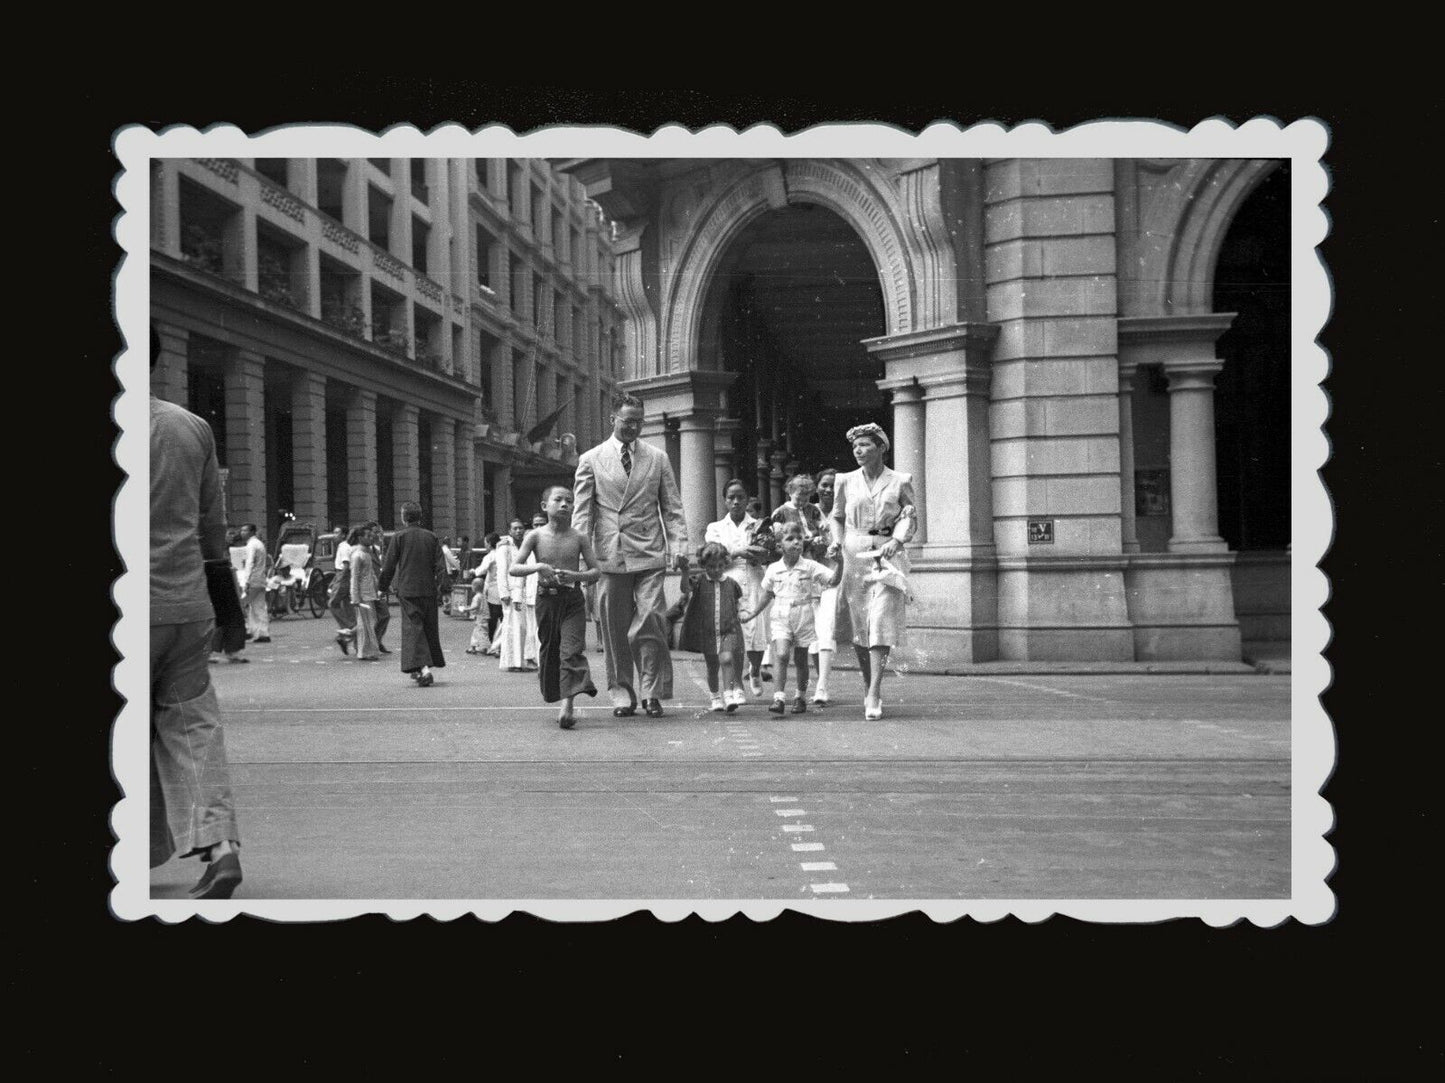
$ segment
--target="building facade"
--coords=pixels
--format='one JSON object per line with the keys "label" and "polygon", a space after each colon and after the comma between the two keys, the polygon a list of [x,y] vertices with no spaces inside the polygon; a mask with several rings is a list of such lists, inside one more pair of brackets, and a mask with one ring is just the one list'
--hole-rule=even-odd
{"label": "building facade", "polygon": [[1289,187],[1287,163],[1273,160],[575,159],[558,162],[617,223],[616,293],[624,318],[625,385],[648,402],[646,437],[665,445],[677,465],[690,532],[717,518],[725,479],[740,475],[775,506],[785,477],[798,469],[853,468],[842,434],[854,422],[878,420],[892,435],[892,466],[912,473],[923,516],[913,549],[917,605],[911,613],[909,655],[929,667],[990,660],[1236,660],[1289,641]]}
{"label": "building facade", "polygon": [[151,306],[163,353],[152,374],[153,391],[211,420],[223,464],[229,523],[257,522],[268,537],[286,513],[319,528],[376,519],[393,527],[402,501],[417,500],[437,533],[475,538],[537,508],[541,489],[555,482],[570,484],[577,452],[605,436],[620,363],[620,312],[613,299],[612,228],[577,181],[538,159],[157,159],[152,162]]}

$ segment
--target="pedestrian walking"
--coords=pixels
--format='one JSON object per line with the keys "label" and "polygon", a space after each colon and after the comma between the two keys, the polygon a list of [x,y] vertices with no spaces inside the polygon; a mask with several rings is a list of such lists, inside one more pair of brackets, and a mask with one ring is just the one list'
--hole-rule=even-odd
{"label": "pedestrian walking", "polygon": [[402,529],[393,536],[385,557],[378,589],[385,592],[394,582],[402,613],[402,642],[399,656],[400,668],[423,688],[434,684],[433,669],[446,666],[439,637],[437,596],[438,586],[445,573],[445,564],[437,536],[421,526],[422,508],[415,502],[408,501],[401,506]]}
{"label": "pedestrian walking", "polygon": [[[738,584],[742,592],[740,605],[744,608],[762,613],[757,603],[769,548],[758,538],[762,521],[747,512],[750,501],[744,481],[734,478],[726,484],[723,496],[726,513],[722,519],[709,525],[705,532],[705,542],[716,543],[727,549],[730,559],[726,575]],[[760,616],[752,620],[743,622],[741,627],[744,655],[748,664],[750,688],[754,696],[762,696],[761,678],[769,646],[767,620]]]}
{"label": "pedestrian walking", "polygon": [[377,570],[375,557],[369,544],[369,530],[364,526],[358,526],[352,530],[347,539],[350,546],[350,596],[357,613],[357,634],[355,642],[357,659],[363,661],[378,661],[380,656],[376,630]]}
{"label": "pedestrian walking", "polygon": [[239,577],[248,636],[255,643],[270,643],[269,630],[270,615],[266,597],[266,576],[267,552],[254,523],[246,523],[241,526],[244,555]]}
{"label": "pedestrian walking", "polygon": [[580,584],[597,579],[597,562],[590,541],[572,527],[572,491],[564,486],[551,486],[543,493],[543,505],[547,510],[547,523],[527,534],[510,574],[537,579],[539,635],[539,680],[544,703],[561,702],[557,722],[562,729],[571,729],[575,724],[574,700],[578,694],[597,695],[585,653],[586,608]]}
{"label": "pedestrian walking", "polygon": [[[219,707],[206,663],[217,620],[207,583],[206,562],[214,562],[223,593],[234,583],[226,548],[220,477],[213,431],[201,417],[152,395],[150,401],[150,675],[151,682],[150,867],[164,865],[172,856],[197,857],[208,866],[188,894],[197,899],[229,899],[241,882],[240,843]],[[151,329],[152,369],[160,356],[160,339]]]}
{"label": "pedestrian walking", "polygon": [[[814,615],[815,600],[827,586],[836,586],[842,577],[842,569],[831,569],[804,556],[805,529],[795,521],[782,528],[780,539],[782,558],[769,566],[764,575],[759,601],[760,609],[771,603],[770,627],[777,684],[769,711],[778,715],[785,712],[790,654],[796,669],[797,690],[792,707],[792,713],[806,713],[806,696],[809,677],[808,648],[815,640]],[[739,616],[747,619],[757,614],[750,612]]]}
{"label": "pedestrian walking", "polygon": [[509,526],[509,534],[499,540],[497,572],[503,609],[503,619],[500,627],[499,670],[519,672],[526,670],[526,657],[529,637],[525,609],[527,580],[510,576],[510,567],[515,562],[526,532],[525,524],[519,519],[513,519]]}
{"label": "pedestrian walking", "polygon": [[742,688],[743,639],[739,608],[743,595],[743,587],[727,574],[732,558],[727,548],[719,542],[708,542],[699,550],[698,561],[703,573],[691,582],[689,595],[683,610],[679,640],[679,650],[700,652],[704,658],[712,711],[732,713],[747,700]]}
{"label": "pedestrian walking", "polygon": [[350,559],[352,546],[347,540],[347,533],[343,527],[337,526],[334,531],[337,541],[333,559],[334,571],[328,598],[328,609],[339,627],[336,642],[343,654],[347,654],[356,636],[356,613],[351,597]]}
{"label": "pedestrian walking", "polygon": [[[842,539],[831,548],[829,556],[843,556],[840,596],[849,616],[849,631],[865,685],[865,720],[882,718],[882,678],[891,649],[899,643],[906,627],[907,589],[899,589],[910,571],[905,545],[915,531],[917,511],[910,474],[892,471],[882,461],[891,444],[880,426],[870,423],[848,429],[847,438],[860,469],[837,476],[832,516],[836,535]],[[880,567],[883,560],[888,561],[891,572]]]}
{"label": "pedestrian walking", "polygon": [[575,477],[574,527],[591,542],[602,572],[599,589],[608,687],[618,718],[635,714],[639,699],[649,718],[664,714],[660,700],[672,697],[672,673],[663,589],[668,564],[685,573],[688,567],[686,522],[675,477],[666,453],[639,441],[644,412],[643,402],[626,393],[614,402],[612,437],[580,456]]}
{"label": "pedestrian walking", "polygon": [[482,597],[487,617],[486,636],[489,646],[484,653],[497,654],[501,650],[497,638],[497,632],[502,620],[502,597],[498,583],[498,548],[501,536],[493,531],[484,537],[485,555],[471,574],[474,580],[479,579],[483,582],[477,589]]}
{"label": "pedestrian walking", "polygon": [[[387,594],[379,589],[373,603],[377,649],[381,655],[393,653],[384,645],[384,637],[390,622],[389,604]],[[371,521],[366,524],[368,546],[371,551],[376,569],[382,568],[384,559],[384,529],[378,521]]]}

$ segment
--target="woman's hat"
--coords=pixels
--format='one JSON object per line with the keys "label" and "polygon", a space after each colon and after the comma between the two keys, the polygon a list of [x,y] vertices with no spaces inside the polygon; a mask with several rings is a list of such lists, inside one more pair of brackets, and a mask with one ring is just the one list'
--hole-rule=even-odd
{"label": "woman's hat", "polygon": [[850,428],[845,437],[850,445],[857,439],[861,437],[870,437],[880,444],[885,453],[890,449],[891,443],[887,435],[881,427],[873,423],[867,423]]}

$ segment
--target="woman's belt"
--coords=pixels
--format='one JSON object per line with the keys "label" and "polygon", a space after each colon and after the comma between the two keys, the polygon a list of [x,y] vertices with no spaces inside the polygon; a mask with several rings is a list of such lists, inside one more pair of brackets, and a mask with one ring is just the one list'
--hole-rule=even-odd
{"label": "woman's belt", "polygon": [[538,595],[546,595],[553,596],[562,594],[568,591],[580,589],[580,584],[573,584],[565,586],[547,586],[539,585],[537,591]]}

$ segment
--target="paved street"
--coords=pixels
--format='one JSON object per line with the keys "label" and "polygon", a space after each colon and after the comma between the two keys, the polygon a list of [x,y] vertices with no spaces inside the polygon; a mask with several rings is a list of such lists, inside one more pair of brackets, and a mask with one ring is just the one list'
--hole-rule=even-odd
{"label": "paved street", "polygon": [[[236,898],[618,898],[622,899],[1229,898],[1287,898],[1290,888],[1289,678],[1263,675],[909,676],[885,683],[885,720],[864,723],[857,673],[835,673],[834,705],[802,715],[772,716],[758,700],[731,715],[709,713],[701,658],[676,654],[676,695],[663,719],[613,719],[604,693],[581,705],[577,729],[562,732],[540,697],[535,674],[499,673],[495,659],[464,655],[470,624],[441,618],[449,663],[431,689],[418,689],[398,671],[394,655],[372,665],[340,656],[331,621],[290,618],[272,624],[273,642],[246,650],[251,664],[212,666],[224,714],[244,846],[245,881]],[[174,860],[151,874],[155,898],[183,898],[200,866]],[[602,684],[602,655],[588,651],[596,682]]]}

